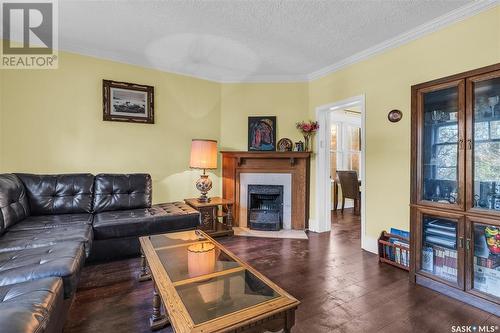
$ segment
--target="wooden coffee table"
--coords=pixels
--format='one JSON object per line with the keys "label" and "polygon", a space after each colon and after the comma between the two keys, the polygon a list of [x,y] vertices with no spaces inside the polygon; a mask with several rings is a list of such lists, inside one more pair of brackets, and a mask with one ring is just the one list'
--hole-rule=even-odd
{"label": "wooden coffee table", "polygon": [[[257,333],[269,331],[274,332],[280,331],[289,332],[294,324],[294,313],[300,302],[240,259],[201,230],[181,232],[140,237],[142,251],[154,283],[153,300],[153,311],[150,321],[152,330],[163,328],[170,323],[176,333],[201,332],[205,333],[216,332],[240,332]],[[162,303],[166,312],[162,312]]]}

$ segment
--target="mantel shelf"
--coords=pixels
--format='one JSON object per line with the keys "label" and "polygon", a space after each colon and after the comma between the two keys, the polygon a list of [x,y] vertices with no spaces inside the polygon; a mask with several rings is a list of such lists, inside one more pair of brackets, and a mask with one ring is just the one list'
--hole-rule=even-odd
{"label": "mantel shelf", "polygon": [[311,156],[311,152],[287,152],[265,151],[221,151],[221,154],[229,156],[248,158],[307,158]]}
{"label": "mantel shelf", "polygon": [[296,159],[305,159],[310,158],[312,152],[287,152],[265,151],[262,152],[258,151],[221,151],[221,155],[234,158],[237,160],[237,165],[240,167],[245,159],[289,159],[291,167],[296,164]]}

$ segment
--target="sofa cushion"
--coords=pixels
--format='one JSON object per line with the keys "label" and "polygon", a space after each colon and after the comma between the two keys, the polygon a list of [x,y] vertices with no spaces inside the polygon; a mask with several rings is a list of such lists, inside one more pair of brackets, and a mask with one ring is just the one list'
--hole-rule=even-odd
{"label": "sofa cushion", "polygon": [[42,229],[48,229],[62,227],[66,227],[74,225],[92,225],[93,215],[91,214],[62,214],[60,215],[52,215],[34,216],[30,216],[24,220],[18,223],[8,230],[15,231],[23,230]]}
{"label": "sofa cushion", "polygon": [[29,208],[28,199],[23,185],[19,179],[13,174],[0,174],[0,236],[8,228],[21,221],[29,215]]}
{"label": "sofa cushion", "polygon": [[93,184],[94,178],[92,174],[72,174],[50,175],[16,174],[24,184],[28,195],[31,212],[32,215],[45,215],[60,214],[83,213],[92,213],[92,206]]}
{"label": "sofa cushion", "polygon": [[105,239],[122,237],[141,236],[195,228],[199,225],[199,212],[184,203],[179,202],[154,205],[150,208],[142,209],[126,210],[106,212],[99,213],[94,216],[94,234],[95,238],[100,240]]}
{"label": "sofa cushion", "polygon": [[93,237],[91,225],[81,225],[61,226],[61,227],[46,229],[16,230],[10,230],[0,238],[0,253],[18,250],[48,246],[69,241],[75,241],[82,242],[84,246],[87,255],[89,254]]}
{"label": "sofa cushion", "polygon": [[64,284],[65,298],[70,297],[76,289],[79,277],[79,273],[84,264],[85,258],[84,248],[82,242],[66,242],[50,246],[19,250],[0,253],[0,286],[9,285],[22,282],[41,279],[48,277],[62,277]]}
{"label": "sofa cushion", "polygon": [[100,174],[95,176],[93,209],[95,213],[106,211],[123,210],[127,210],[141,208],[147,208],[151,207],[152,193],[152,183],[150,175],[146,174]]}
{"label": "sofa cushion", "polygon": [[28,333],[55,332],[60,329],[61,325],[60,321],[63,320],[64,308],[62,282],[60,278],[48,278],[44,279],[0,287],[0,332],[11,333],[17,332]]}

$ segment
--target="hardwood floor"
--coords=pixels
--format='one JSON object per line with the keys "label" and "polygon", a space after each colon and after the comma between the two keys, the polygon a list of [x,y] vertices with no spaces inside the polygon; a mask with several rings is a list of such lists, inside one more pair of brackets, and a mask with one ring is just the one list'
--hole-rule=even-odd
{"label": "hardwood floor", "polygon": [[[292,331],[296,333],[350,332],[451,332],[452,325],[500,325],[500,319],[485,312],[429,290],[409,283],[407,273],[394,267],[378,263],[376,255],[360,250],[360,227],[359,218],[346,210],[344,216],[333,213],[332,233],[308,233],[310,240],[273,239],[236,237],[219,239],[227,247],[296,297],[302,302],[296,313],[296,324]],[[84,268],[78,290],[64,332],[149,332],[148,319],[150,314],[152,286],[150,282],[138,282],[136,278],[140,263],[139,258],[89,266]],[[171,332],[170,327],[159,332]]]}

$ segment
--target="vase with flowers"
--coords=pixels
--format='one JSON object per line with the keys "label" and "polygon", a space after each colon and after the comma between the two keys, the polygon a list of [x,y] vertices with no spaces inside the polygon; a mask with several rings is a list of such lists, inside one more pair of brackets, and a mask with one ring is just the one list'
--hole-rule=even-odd
{"label": "vase with flowers", "polygon": [[318,131],[319,127],[319,126],[318,122],[314,121],[315,122],[311,121],[305,122],[306,121],[296,122],[296,128],[300,130],[304,138],[304,150],[307,151],[312,151],[311,140],[310,140],[313,135]]}

